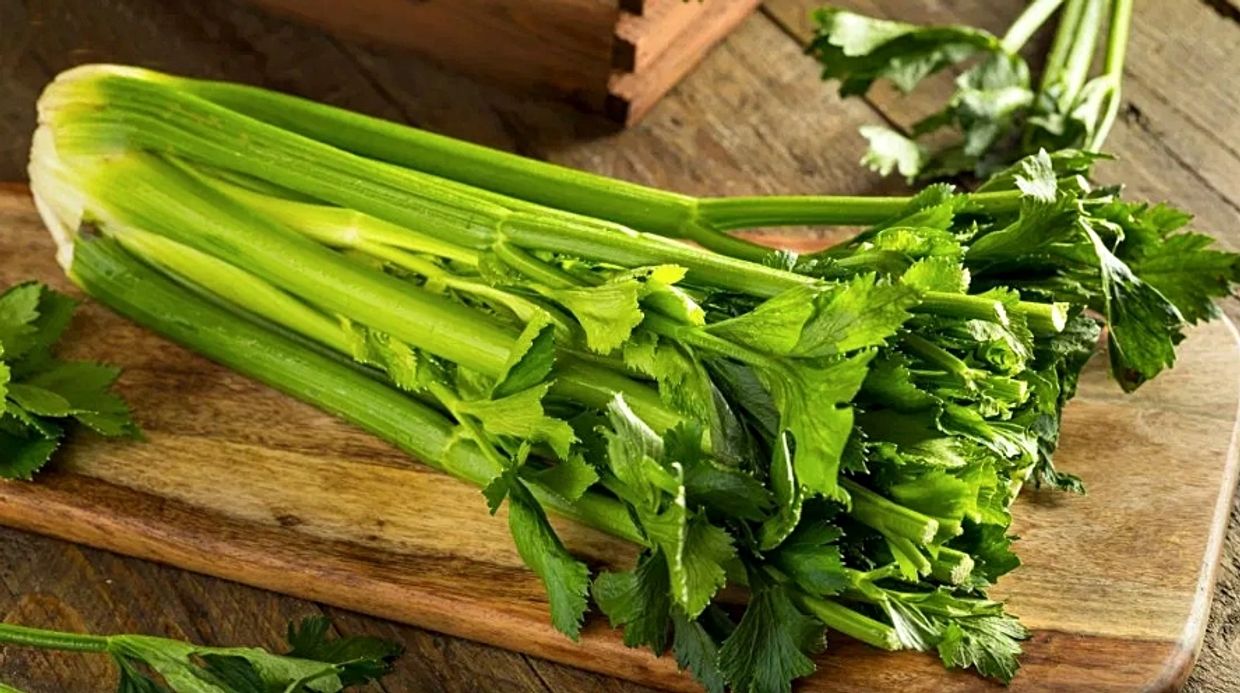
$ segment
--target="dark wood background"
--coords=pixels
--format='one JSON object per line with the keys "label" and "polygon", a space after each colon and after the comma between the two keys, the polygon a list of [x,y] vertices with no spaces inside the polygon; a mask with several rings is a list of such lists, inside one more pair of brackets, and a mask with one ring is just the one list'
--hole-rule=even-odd
{"label": "dark wood background", "polygon": [[[617,134],[603,121],[556,104],[526,99],[460,78],[417,59],[348,43],[268,16],[230,0],[0,0],[0,180],[22,180],[36,95],[56,71],[84,62],[128,62],[191,75],[231,79],[281,89],[506,149],[692,193],[811,192],[859,193],[898,189],[900,184],[865,173],[856,164],[863,146],[854,128],[865,122],[908,123],[936,94],[900,101],[882,90],[865,100],[839,101],[800,50],[807,36],[805,0],[771,0],[635,129]],[[342,634],[370,633],[403,641],[408,651],[381,691],[638,691],[642,688],[532,658],[207,577],[7,529],[0,529],[0,611],[5,621],[80,630],[146,632],[210,643],[279,645],[287,620],[324,612]],[[1198,214],[1199,226],[1240,248],[1240,72],[1240,10],[1233,0],[1157,0],[1138,4],[1126,81],[1126,108],[1109,146],[1124,159],[1104,170],[1104,178],[1130,183],[1135,194],[1176,201]],[[1240,516],[1234,513],[1202,657],[1187,687],[1196,691],[1240,691]],[[36,692],[108,690],[116,679],[106,658],[0,650],[0,680]],[[853,0],[842,5],[917,21],[966,21],[1000,31],[1019,9],[1020,1]],[[1240,311],[1233,303],[1226,308],[1235,320]]]}

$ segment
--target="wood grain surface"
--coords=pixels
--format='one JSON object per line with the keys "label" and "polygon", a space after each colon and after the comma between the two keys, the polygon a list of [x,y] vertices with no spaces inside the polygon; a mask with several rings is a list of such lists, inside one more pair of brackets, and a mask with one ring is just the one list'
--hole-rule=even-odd
{"label": "wood grain surface", "polygon": [[[717,49],[636,128],[616,135],[606,123],[552,103],[522,98],[452,76],[417,60],[362,48],[222,0],[0,0],[0,179],[22,179],[36,93],[56,71],[81,62],[109,60],[270,86],[499,147],[693,193],[808,192],[879,192],[900,187],[862,171],[855,164],[864,146],[854,129],[869,122],[906,122],[917,114],[918,99],[896,101],[883,92],[866,101],[836,99],[831,87],[817,82],[817,67],[801,53],[804,3],[770,2]],[[7,620],[103,631],[145,631],[209,642],[277,644],[286,619],[323,610],[343,633],[372,633],[401,639],[410,649],[384,690],[636,691],[639,687],[538,659],[162,566],[10,530],[0,530],[0,611]],[[1227,2],[1171,1],[1139,4],[1126,80],[1126,112],[1109,142],[1124,159],[1103,171],[1108,180],[1128,182],[1136,195],[1175,200],[1196,212],[1200,224],[1233,248],[1240,246],[1240,169],[1234,113],[1240,32]],[[1205,644],[1187,688],[1199,691],[1240,691],[1240,533],[1234,520]],[[0,654],[0,674],[31,691],[105,691],[111,676],[107,663],[78,656],[7,650]],[[1030,670],[1052,666],[1057,650],[1071,650],[1122,678],[1125,663],[1160,657],[1166,645],[1147,640],[1143,646],[1039,632],[1026,661]],[[975,22],[997,30],[1018,11],[1019,0],[939,2],[858,1],[843,4],[894,17]],[[866,650],[837,642],[827,663],[874,656]],[[907,657],[908,670],[938,671],[928,657]],[[1104,589],[1095,598],[1122,609]],[[881,678],[872,685],[904,685],[908,682]]]}

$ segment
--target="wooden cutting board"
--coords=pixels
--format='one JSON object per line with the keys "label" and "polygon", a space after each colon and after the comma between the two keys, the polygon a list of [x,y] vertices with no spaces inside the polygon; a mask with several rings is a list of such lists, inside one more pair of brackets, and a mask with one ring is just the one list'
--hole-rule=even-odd
{"label": "wooden cutting board", "polygon": [[[549,627],[541,587],[513,550],[504,520],[489,517],[478,490],[418,464],[364,432],[204,360],[89,303],[66,339],[66,356],[105,360],[125,368],[120,387],[150,440],[116,444],[81,434],[36,483],[0,483],[1,523],[441,631],[668,689],[696,690],[671,660],[624,648],[616,633],[596,617],[575,645]],[[1222,321],[1193,330],[1176,368],[1129,397],[1108,381],[1100,359],[1092,364],[1066,417],[1059,465],[1082,476],[1090,492],[1084,497],[1027,491],[1015,509],[1018,550],[1026,564],[994,590],[1034,632],[1012,690],[1163,690],[1181,684],[1200,645],[1238,467],[1234,434],[1240,397],[1240,353],[1232,324]],[[992,687],[972,674],[945,671],[929,654],[879,652],[837,635],[819,660],[820,672],[801,686],[805,691],[963,691]],[[0,286],[32,277],[69,290],[24,187],[0,185]],[[560,522],[557,527],[569,546],[597,567],[629,565],[634,548],[593,531]]]}

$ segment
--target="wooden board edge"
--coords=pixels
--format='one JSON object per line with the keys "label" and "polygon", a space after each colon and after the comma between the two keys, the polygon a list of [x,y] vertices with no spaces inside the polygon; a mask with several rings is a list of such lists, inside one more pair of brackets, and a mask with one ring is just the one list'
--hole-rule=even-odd
{"label": "wooden board edge", "polygon": [[[0,524],[60,539],[418,627],[672,691],[701,691],[689,676],[678,671],[674,659],[624,647],[619,631],[613,630],[600,614],[589,615],[579,642],[573,642],[551,626],[543,602],[505,603],[503,610],[470,591],[440,596],[427,589],[417,589],[416,600],[409,599],[400,577],[424,573],[411,562],[348,541],[300,536],[296,543],[283,541],[278,528],[216,515],[204,516],[200,508],[87,476],[54,470],[44,473],[38,482],[0,482]],[[385,595],[373,601],[364,595]],[[304,576],[312,569],[316,574],[312,579]],[[99,509],[108,509],[101,520]]]}
{"label": "wooden board edge", "polygon": [[[411,625],[671,691],[700,691],[700,685],[678,669],[671,655],[656,658],[647,651],[628,649],[600,615],[590,617],[581,636],[587,650],[552,629],[544,618],[530,619],[526,603],[516,617],[491,608],[486,619],[460,617],[462,609],[486,610],[485,599],[462,605],[460,596],[425,599],[395,610],[355,597],[364,585],[388,595],[388,603],[402,603],[392,576],[409,572],[410,565],[383,565],[376,576],[374,551],[345,541],[317,539],[309,551],[304,536],[298,546],[266,554],[264,566],[243,566],[238,560],[255,555],[236,547],[248,540],[270,547],[280,530],[230,518],[210,517],[211,529],[184,517],[201,512],[196,508],[90,477],[53,471],[36,484],[14,481],[0,487],[0,521],[5,525]],[[1032,633],[1015,687],[1026,681],[1039,690],[1063,690],[1062,686],[1098,684],[1091,676],[1104,669],[1108,661],[1123,661],[1130,665],[1104,674],[1108,683],[1093,689],[1126,690],[1149,683],[1147,662],[1166,662],[1165,673],[1149,690],[1173,690],[1187,673],[1193,654],[1181,642],[1089,635],[1044,629]],[[878,682],[848,681],[860,671],[888,666],[917,678],[934,677],[946,691],[989,690],[992,685],[969,671],[945,670],[933,653],[881,651],[834,633],[826,653],[818,658],[821,676],[832,684],[865,691]],[[96,512],[101,504],[113,511],[106,522],[100,522]],[[316,579],[301,579],[310,561],[319,573]],[[804,686],[807,691],[817,690],[812,677]]]}
{"label": "wooden board edge", "polygon": [[669,91],[704,58],[709,51],[732,31],[760,5],[761,0],[732,0],[728,2],[711,2],[700,12],[698,21],[690,23],[670,44],[657,61],[645,70],[637,72],[613,71],[608,83],[604,109],[605,116],[626,126],[635,124]]}
{"label": "wooden board edge", "polygon": [[[1237,487],[1240,483],[1240,407],[1238,407],[1231,434],[1224,471],[1224,480],[1215,506],[1191,611],[1174,653],[1168,659],[1163,670],[1150,687],[1150,691],[1178,691],[1184,686],[1202,649],[1222,560],[1232,509],[1240,492]],[[1240,331],[1230,317],[1223,315],[1217,319],[1228,328],[1235,347],[1240,350]]]}

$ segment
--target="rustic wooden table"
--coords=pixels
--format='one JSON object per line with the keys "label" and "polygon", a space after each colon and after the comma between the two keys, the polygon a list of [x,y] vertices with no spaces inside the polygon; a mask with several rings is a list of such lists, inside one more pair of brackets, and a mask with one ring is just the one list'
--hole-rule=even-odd
{"label": "rustic wooden table", "polygon": [[[866,122],[910,123],[943,93],[945,79],[918,96],[901,100],[881,89],[866,100],[839,100],[801,49],[810,32],[806,14],[816,0],[770,0],[637,127],[619,134],[593,117],[467,81],[411,58],[360,47],[267,16],[227,0],[0,0],[0,180],[22,180],[36,94],[57,71],[82,62],[129,62],[187,74],[262,84],[521,153],[692,193],[818,192],[859,193],[897,189],[900,184],[863,172],[856,164],[863,147],[855,128]],[[146,632],[222,644],[278,644],[288,619],[325,612],[343,634],[368,633],[401,640],[409,650],[381,690],[638,691],[639,687],[525,656],[138,560],[0,528],[0,611],[6,621],[84,630]],[[1123,116],[1108,145],[1122,160],[1103,169],[1104,179],[1126,181],[1135,196],[1172,200],[1196,212],[1199,224],[1234,249],[1240,247],[1240,124],[1235,114],[1240,94],[1240,7],[1232,0],[1160,0],[1138,4],[1131,42]],[[1240,513],[1234,513],[1203,651],[1187,688],[1197,691],[1240,691]],[[105,659],[6,649],[0,653],[0,678],[29,691],[92,691],[112,688],[115,676]],[[840,3],[866,12],[922,21],[965,21],[999,31],[1017,12],[1021,1],[850,0]]]}

